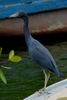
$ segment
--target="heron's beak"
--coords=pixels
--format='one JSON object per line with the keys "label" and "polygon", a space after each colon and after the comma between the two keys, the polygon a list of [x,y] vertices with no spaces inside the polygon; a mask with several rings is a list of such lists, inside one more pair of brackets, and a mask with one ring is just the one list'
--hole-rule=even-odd
{"label": "heron's beak", "polygon": [[14,18],[18,17],[18,13],[15,13],[11,15],[10,14],[9,18]]}

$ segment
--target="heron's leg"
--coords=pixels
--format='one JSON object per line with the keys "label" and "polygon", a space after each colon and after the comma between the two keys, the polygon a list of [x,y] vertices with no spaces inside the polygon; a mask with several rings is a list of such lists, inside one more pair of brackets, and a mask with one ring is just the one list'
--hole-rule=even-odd
{"label": "heron's leg", "polygon": [[46,87],[49,79],[50,77],[50,72],[46,72],[44,69],[43,72],[45,77],[44,86],[44,88],[38,92],[41,94],[45,94],[44,93],[50,94],[47,90],[46,92]]}
{"label": "heron's leg", "polygon": [[50,77],[50,73],[49,72],[47,73],[44,69],[43,72],[45,76],[44,87],[45,90],[47,85],[47,84]]}

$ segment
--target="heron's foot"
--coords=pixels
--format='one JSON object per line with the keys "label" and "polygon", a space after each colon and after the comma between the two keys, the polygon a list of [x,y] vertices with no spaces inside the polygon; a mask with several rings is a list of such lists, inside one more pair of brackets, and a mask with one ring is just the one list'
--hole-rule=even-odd
{"label": "heron's foot", "polygon": [[39,90],[39,94],[43,94],[41,95],[46,94],[48,95],[51,94],[51,93],[47,91],[47,90],[43,88],[44,89]]}
{"label": "heron's foot", "polygon": [[50,92],[46,91],[44,91],[44,93],[50,95],[48,94],[52,94]]}
{"label": "heron's foot", "polygon": [[40,90],[39,91],[40,94],[44,94],[44,89],[42,89]]}

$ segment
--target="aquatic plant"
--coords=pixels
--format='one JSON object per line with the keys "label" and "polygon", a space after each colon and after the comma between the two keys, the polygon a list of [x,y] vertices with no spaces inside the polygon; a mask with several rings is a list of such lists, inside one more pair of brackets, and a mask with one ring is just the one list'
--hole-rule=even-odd
{"label": "aquatic plant", "polygon": [[[8,55],[8,56],[7,60],[2,61],[1,59],[0,62],[0,79],[6,84],[7,84],[7,80],[3,71],[2,68],[9,69],[11,69],[11,67],[8,67],[3,64],[6,62],[10,62],[8,61],[15,63],[20,62],[22,58],[20,56],[16,55],[15,56],[15,51],[13,50],[11,50]],[[2,48],[0,48],[0,58],[2,58]]]}

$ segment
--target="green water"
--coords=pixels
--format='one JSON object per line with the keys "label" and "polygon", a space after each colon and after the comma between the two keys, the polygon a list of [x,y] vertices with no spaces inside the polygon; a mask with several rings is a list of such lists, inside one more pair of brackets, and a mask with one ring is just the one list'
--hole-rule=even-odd
{"label": "green water", "polygon": [[[10,70],[4,70],[5,74],[7,78],[8,83],[7,85],[3,84],[0,80],[0,100],[21,100],[26,97],[32,94],[36,91],[42,88],[44,84],[44,76],[41,68],[36,64],[34,62],[28,54],[27,52],[22,52],[24,51],[20,52],[18,50],[18,54],[21,55],[22,55],[22,61],[19,63],[10,63],[10,62],[5,65],[9,66],[13,68]],[[50,51],[54,57],[57,63],[57,64],[64,74],[64,78],[60,78],[62,79],[56,77],[55,75],[51,73],[51,75],[48,85],[49,85],[58,81],[61,80],[65,79],[67,76],[67,42],[61,42],[63,43],[58,43],[54,45],[48,46],[46,46]]]}

